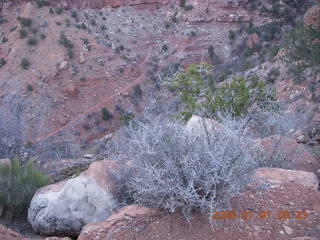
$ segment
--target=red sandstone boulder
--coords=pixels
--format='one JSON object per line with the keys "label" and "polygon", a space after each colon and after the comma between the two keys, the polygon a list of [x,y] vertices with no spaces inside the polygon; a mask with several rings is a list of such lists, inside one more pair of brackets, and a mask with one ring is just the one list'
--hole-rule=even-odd
{"label": "red sandstone boulder", "polygon": [[258,45],[260,44],[260,38],[258,34],[256,33],[252,34],[249,37],[249,38],[246,43],[247,47],[252,48],[253,48]]}
{"label": "red sandstone boulder", "polygon": [[272,136],[266,138],[260,139],[260,143],[265,150],[266,150],[269,157],[276,155],[274,154],[279,154],[285,158],[285,163],[287,168],[293,169],[314,172],[320,168],[320,164],[318,160],[313,157],[308,151],[304,145],[296,142],[296,140],[285,137],[285,136],[276,135]]}
{"label": "red sandstone boulder", "polygon": [[305,25],[309,25],[320,26],[320,5],[317,5],[312,7],[305,13],[304,18],[303,20]]}

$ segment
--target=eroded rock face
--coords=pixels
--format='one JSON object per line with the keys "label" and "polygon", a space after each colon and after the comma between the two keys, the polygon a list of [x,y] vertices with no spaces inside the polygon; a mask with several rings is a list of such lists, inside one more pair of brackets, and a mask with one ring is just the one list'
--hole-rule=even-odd
{"label": "eroded rock face", "polygon": [[316,170],[320,168],[320,164],[318,160],[313,157],[308,151],[304,145],[297,143],[295,139],[288,138],[284,136],[276,135],[265,138],[261,139],[260,142],[262,146],[267,152],[270,157],[279,154],[284,157],[286,167],[290,169],[301,170],[305,171],[316,172]]}
{"label": "eroded rock face", "polygon": [[[84,227],[78,239],[79,240],[103,240],[107,239],[120,240],[126,239],[153,240],[167,240],[178,239],[191,240],[198,239],[202,240],[213,239],[225,239],[236,240],[240,239],[253,240],[261,239],[268,240],[281,239],[285,240],[296,239],[310,239],[314,240],[320,233],[318,228],[320,207],[319,202],[320,193],[316,188],[318,181],[313,173],[300,171],[287,170],[272,168],[262,168],[257,170],[254,179],[243,192],[232,198],[230,209],[235,210],[237,214],[236,219],[213,219],[212,225],[208,220],[208,214],[195,212],[189,222],[179,213],[170,214],[160,213],[156,210],[135,205],[123,207],[118,213],[111,216],[105,221],[89,224]],[[242,213],[249,208],[252,215],[246,215]],[[264,210],[269,212],[265,219],[261,213]],[[289,213],[289,218],[280,213],[285,210]],[[309,236],[309,238],[304,238],[301,236]]]}
{"label": "eroded rock face", "polygon": [[71,236],[79,233],[83,225],[93,222],[100,221],[106,218],[112,214],[117,205],[117,202],[114,196],[114,186],[109,174],[111,170],[117,168],[116,162],[104,160],[92,164],[89,169],[77,177],[41,188],[36,193],[31,202],[28,213],[28,221],[36,232],[47,235],[60,235]]}
{"label": "eroded rock face", "polygon": [[280,186],[284,184],[298,184],[302,185],[306,188],[311,188],[309,189],[317,190],[318,189],[319,181],[317,177],[314,173],[310,172],[303,171],[291,170],[272,168],[259,168],[256,172],[254,178],[256,182],[260,180],[264,180],[263,181],[268,183],[274,187]]}

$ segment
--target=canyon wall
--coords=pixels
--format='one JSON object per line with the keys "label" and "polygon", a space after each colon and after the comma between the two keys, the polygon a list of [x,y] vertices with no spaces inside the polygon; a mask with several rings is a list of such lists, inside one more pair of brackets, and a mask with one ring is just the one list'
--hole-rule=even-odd
{"label": "canyon wall", "polygon": [[[62,6],[66,8],[70,8],[74,7],[81,8],[93,8],[97,9],[109,6],[114,7],[118,7],[126,5],[131,5],[152,4],[167,4],[171,2],[173,3],[177,1],[174,0],[49,0],[51,6]],[[27,2],[32,0],[1,0],[0,3],[0,14],[1,12],[2,6],[5,4],[11,6],[14,4],[19,4],[23,2]]]}

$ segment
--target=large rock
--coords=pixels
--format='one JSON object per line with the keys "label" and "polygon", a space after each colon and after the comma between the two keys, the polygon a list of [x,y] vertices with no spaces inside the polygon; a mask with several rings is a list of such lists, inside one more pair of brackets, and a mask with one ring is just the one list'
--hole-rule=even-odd
{"label": "large rock", "polygon": [[317,5],[312,7],[305,13],[304,18],[304,23],[305,25],[309,25],[320,26],[320,5]]}
{"label": "large rock", "polygon": [[[284,240],[297,239],[305,239],[297,237],[310,236],[310,240],[316,240],[319,235],[320,193],[316,188],[318,182],[314,174],[309,172],[287,170],[271,168],[262,168],[257,170],[255,176],[249,186],[241,193],[233,197],[230,202],[231,206],[222,211],[232,209],[236,211],[236,218],[222,218],[225,220],[214,219],[213,217],[211,224],[208,219],[209,214],[205,213],[194,212],[192,217],[188,221],[179,213],[170,214],[163,212],[161,214],[156,210],[135,205],[123,207],[118,213],[111,216],[106,220],[101,222],[89,224],[83,228],[78,240],[104,240],[108,239],[117,240],[129,239],[150,240],[171,240],[175,239],[192,240],[196,239],[200,240],[215,239],[220,240],[224,239],[235,240],[243,239],[250,240],[255,240],[260,239],[269,240],[280,239]],[[266,215],[262,214],[267,211]]]}
{"label": "large rock", "polygon": [[209,133],[223,127],[223,125],[216,121],[212,119],[200,117],[196,115],[193,115],[188,121],[185,127],[188,130],[195,134],[203,133],[207,132]]}
{"label": "large rock", "polygon": [[92,164],[89,169],[77,177],[41,188],[35,194],[31,202],[28,213],[28,220],[35,231],[45,235],[59,235],[70,236],[78,234],[83,226],[89,223],[103,220],[112,214],[118,203],[114,197],[115,189],[114,183],[110,175],[110,171],[118,167],[117,162],[104,160]]}
{"label": "large rock", "polygon": [[7,158],[3,159],[0,159],[0,166],[9,165],[11,165],[11,160]]}
{"label": "large rock", "polygon": [[256,172],[254,178],[256,183],[257,182],[261,180],[268,183],[273,187],[276,187],[281,186],[285,184],[298,184],[304,186],[305,188],[309,188],[314,190],[317,191],[319,185],[319,181],[317,177],[314,173],[310,172],[302,171],[291,170],[272,168],[259,168]]}
{"label": "large rock", "polygon": [[262,147],[266,150],[269,157],[275,156],[279,154],[285,158],[285,162],[286,168],[306,171],[315,172],[320,168],[320,162],[312,156],[303,144],[297,143],[295,139],[288,138],[284,136],[276,135],[265,138],[259,140]]}
{"label": "large rock", "polygon": [[124,207],[119,210],[119,212],[112,215],[105,221],[96,223],[92,223],[85,226],[81,232],[80,237],[79,235],[78,240],[101,239],[104,237],[107,238],[114,229],[116,225],[120,223],[133,221],[133,220],[149,218],[160,215],[160,211],[151,208],[147,208],[142,206],[136,205],[130,205]]}

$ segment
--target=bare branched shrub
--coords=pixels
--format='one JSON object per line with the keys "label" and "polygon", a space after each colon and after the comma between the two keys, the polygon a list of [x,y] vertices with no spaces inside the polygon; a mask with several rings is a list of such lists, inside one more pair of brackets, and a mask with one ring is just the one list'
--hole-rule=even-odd
{"label": "bare branched shrub", "polygon": [[120,188],[132,202],[149,206],[163,208],[172,212],[180,209],[187,217],[192,210],[198,209],[205,211],[218,207],[226,203],[231,195],[240,191],[249,180],[255,169],[261,166],[268,166],[267,160],[263,151],[248,138],[244,137],[240,128],[235,124],[235,120],[229,121],[225,127],[217,129],[211,128],[205,128],[211,130],[195,133],[188,129],[180,123],[158,117],[152,119],[134,120],[124,129],[125,137],[119,140],[117,147],[113,147],[113,158],[130,160],[130,168],[116,175],[121,184]]}
{"label": "bare branched shrub", "polygon": [[5,103],[1,106],[0,111],[0,158],[10,158],[18,154],[21,148],[22,143],[24,135],[23,134],[23,128],[24,122],[22,116],[23,106],[20,102],[12,101],[9,103]]}
{"label": "bare branched shrub", "polygon": [[308,121],[308,116],[302,113],[298,113],[288,112],[284,110],[280,110],[278,111],[261,111],[257,113],[251,114],[251,118],[248,124],[247,129],[247,133],[254,137],[258,137],[262,138],[278,134],[288,136],[290,132],[297,130],[303,126],[305,126]]}

